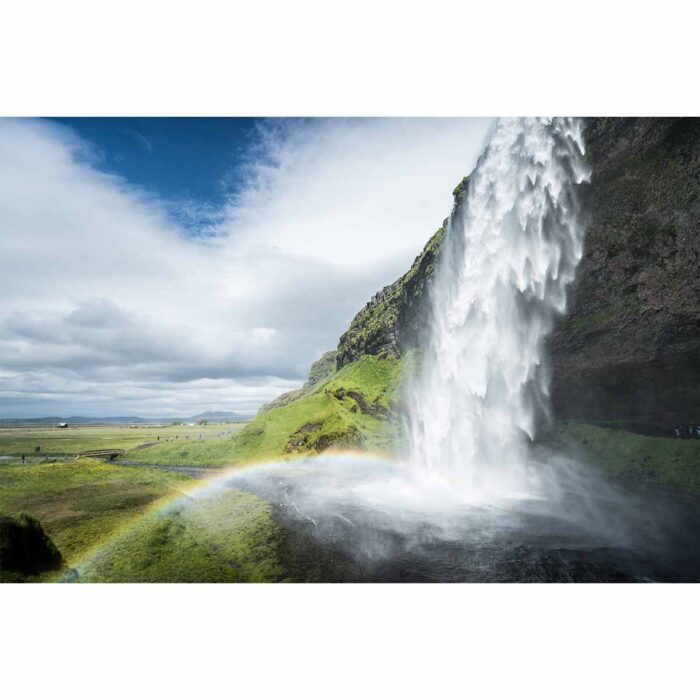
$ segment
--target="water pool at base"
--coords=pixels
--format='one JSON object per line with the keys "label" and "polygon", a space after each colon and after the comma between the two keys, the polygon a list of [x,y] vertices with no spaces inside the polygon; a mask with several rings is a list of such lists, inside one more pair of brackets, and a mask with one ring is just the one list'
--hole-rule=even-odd
{"label": "water pool at base", "polygon": [[697,508],[665,497],[626,493],[596,477],[591,471],[560,459],[531,465],[536,479],[531,493],[511,494],[487,503],[454,490],[448,483],[417,481],[405,465],[377,459],[329,456],[298,463],[252,468],[227,477],[207,489],[201,497],[211,497],[221,488],[239,488],[263,497],[273,505],[275,517],[286,532],[285,557],[295,579],[311,581],[443,582],[601,582],[698,581],[700,526]]}

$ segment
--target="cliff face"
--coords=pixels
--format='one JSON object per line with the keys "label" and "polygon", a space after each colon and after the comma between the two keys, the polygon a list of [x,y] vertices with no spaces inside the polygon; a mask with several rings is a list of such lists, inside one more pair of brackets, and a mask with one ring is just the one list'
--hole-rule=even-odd
{"label": "cliff face", "polygon": [[[587,228],[584,255],[570,293],[568,313],[561,319],[549,341],[552,370],[552,398],[557,417],[645,424],[646,429],[663,429],[671,423],[700,420],[700,280],[700,119],[637,119],[595,118],[586,121],[587,158],[592,170],[591,182],[581,187],[581,200]],[[366,354],[394,357],[421,343],[429,288],[445,229],[444,225],[428,243],[407,274],[377,294],[356,317],[339,342],[337,360],[339,368]],[[465,179],[455,191],[455,207],[459,207],[465,195]]]}
{"label": "cliff face", "polygon": [[[407,350],[420,346],[424,339],[429,300],[428,289],[438,261],[439,253],[447,225],[447,218],[415,260],[409,271],[397,281],[378,292],[354,318],[348,330],[340,338],[337,354],[338,369],[366,354],[396,358]],[[466,195],[468,178],[466,176],[454,191],[455,207],[459,207]]]}
{"label": "cliff face", "polygon": [[348,330],[340,338],[337,353],[338,368],[357,360],[363,355],[375,355],[387,358],[397,358],[406,350],[419,345],[422,339],[423,318],[427,312],[428,297],[427,292],[435,267],[440,246],[443,239],[447,221],[442,227],[433,235],[408,272],[397,281],[378,292],[354,318]]}
{"label": "cliff face", "polygon": [[594,172],[590,184],[583,187],[581,198],[587,226],[584,253],[570,297],[569,310],[551,337],[550,348],[553,364],[553,398],[555,407],[562,416],[603,420],[621,420],[658,425],[699,420],[700,308],[700,119],[589,119],[586,130],[587,156]]}
{"label": "cliff face", "polygon": [[[587,226],[583,257],[569,293],[569,307],[549,339],[554,417],[573,418],[583,422],[616,422],[639,432],[668,435],[674,424],[700,421],[700,296],[698,269],[700,237],[700,119],[589,119],[586,124],[587,155],[593,179],[579,191]],[[341,338],[336,353],[327,353],[313,367],[306,386],[277,398],[237,435],[227,463],[315,454],[334,447],[393,452],[401,442],[401,387],[415,372],[417,353],[408,351],[421,346],[428,325],[429,291],[446,230],[446,221],[430,240],[404,276],[375,295],[357,315]],[[667,466],[667,449],[655,454],[655,447],[625,447],[618,431],[589,432],[576,433],[583,448],[601,441],[599,435],[611,433],[609,443],[616,445],[613,469],[628,474],[633,459],[636,477],[653,480]],[[672,474],[693,475],[692,455],[685,448],[669,462]],[[455,190],[455,208],[462,206],[468,191],[466,177]]]}
{"label": "cliff face", "polygon": [[667,355],[676,355],[698,349],[700,279],[697,272],[700,253],[700,119],[598,119],[590,121],[586,133],[589,159],[594,169],[591,183],[583,188],[581,199],[587,222],[584,254],[569,299],[569,311],[552,338],[551,349],[560,370],[589,370],[609,365],[645,362]]}

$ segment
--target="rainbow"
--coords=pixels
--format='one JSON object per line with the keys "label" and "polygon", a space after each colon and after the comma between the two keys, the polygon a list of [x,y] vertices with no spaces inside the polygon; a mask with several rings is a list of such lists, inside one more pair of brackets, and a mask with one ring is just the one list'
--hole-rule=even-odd
{"label": "rainbow", "polygon": [[[191,500],[203,497],[217,489],[232,478],[244,472],[267,469],[283,469],[295,463],[311,462],[322,457],[325,460],[350,458],[363,461],[387,461],[389,455],[385,453],[348,450],[330,450],[320,455],[297,456],[283,460],[261,461],[218,469],[212,474],[201,479],[193,479],[191,484],[173,487],[172,492],[158,499],[130,520],[114,530],[109,537],[84,552],[79,560],[71,563],[70,568],[79,574],[87,569],[97,557],[136,529],[145,520],[168,512]],[[73,582],[72,577],[63,575],[57,582]]]}

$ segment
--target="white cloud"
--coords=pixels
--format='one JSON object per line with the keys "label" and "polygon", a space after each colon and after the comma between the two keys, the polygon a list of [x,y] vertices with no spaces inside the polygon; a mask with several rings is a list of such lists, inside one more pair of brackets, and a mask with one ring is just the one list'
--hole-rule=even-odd
{"label": "white cloud", "polygon": [[295,123],[266,135],[266,158],[251,166],[252,184],[235,202],[239,210],[230,216],[238,223],[237,235],[252,244],[269,246],[286,254],[306,256],[344,266],[367,266],[398,258],[404,264],[411,260],[448,213],[451,206],[451,191],[474,164],[482,145],[488,120],[426,119],[332,119]]}
{"label": "white cloud", "polygon": [[171,205],[100,169],[99,154],[67,129],[41,120],[0,120],[0,379],[0,415],[99,414],[183,415],[205,409],[250,409],[301,382],[313,358],[337,344],[337,338],[370,295],[403,271],[450,210],[452,187],[474,166],[487,126],[484,120],[315,120],[269,123],[260,129],[260,145],[245,174],[248,186],[215,217],[217,238],[189,238],[168,214]]}

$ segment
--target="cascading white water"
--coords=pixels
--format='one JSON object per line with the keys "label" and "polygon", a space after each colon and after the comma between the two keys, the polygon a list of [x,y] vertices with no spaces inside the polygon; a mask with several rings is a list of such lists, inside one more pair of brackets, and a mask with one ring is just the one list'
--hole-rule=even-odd
{"label": "cascading white water", "polygon": [[527,462],[527,445],[534,432],[536,418],[547,406],[548,381],[542,342],[551,330],[555,314],[565,311],[566,293],[582,253],[583,230],[577,216],[576,186],[589,177],[583,158],[582,122],[572,118],[538,119],[499,119],[488,146],[469,180],[467,197],[452,213],[431,295],[430,330],[419,379],[409,390],[408,426],[411,463],[419,470],[440,476],[480,498],[521,494],[531,483]]}

